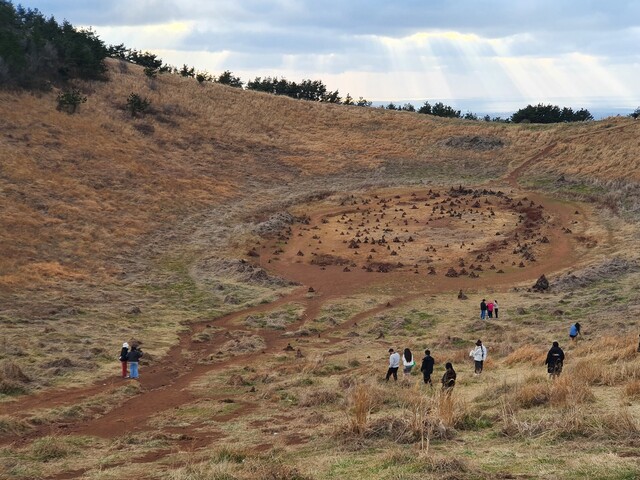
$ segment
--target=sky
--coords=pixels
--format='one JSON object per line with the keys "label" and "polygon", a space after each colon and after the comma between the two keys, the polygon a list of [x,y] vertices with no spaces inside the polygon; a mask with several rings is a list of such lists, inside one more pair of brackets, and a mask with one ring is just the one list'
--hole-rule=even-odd
{"label": "sky", "polygon": [[245,81],[256,77],[277,76],[296,81],[308,78],[322,80],[330,89],[379,102],[412,103],[418,107],[426,100],[443,102],[478,113],[511,111],[530,103],[550,103],[577,108],[608,109],[628,113],[640,104],[640,1],[636,0],[185,0],[30,0],[20,3],[78,26],[91,26],[105,42],[157,53],[165,62],[177,66],[187,64],[216,75],[228,69]]}

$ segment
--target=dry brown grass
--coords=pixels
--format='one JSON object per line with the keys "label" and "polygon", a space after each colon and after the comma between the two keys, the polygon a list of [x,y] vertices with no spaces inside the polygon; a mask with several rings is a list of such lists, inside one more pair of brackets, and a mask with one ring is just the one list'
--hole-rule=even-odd
{"label": "dry brown grass", "polygon": [[543,365],[547,354],[539,348],[529,345],[525,345],[518,348],[511,353],[505,358],[504,363],[508,365],[512,365],[522,363],[529,363],[537,365]]}
{"label": "dry brown grass", "polygon": [[624,387],[624,395],[629,398],[637,400],[640,399],[640,380],[636,380],[629,381]]}

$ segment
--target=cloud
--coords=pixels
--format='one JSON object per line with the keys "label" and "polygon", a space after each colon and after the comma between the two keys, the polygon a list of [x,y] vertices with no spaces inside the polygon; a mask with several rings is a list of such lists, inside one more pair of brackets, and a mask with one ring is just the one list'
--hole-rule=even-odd
{"label": "cloud", "polygon": [[561,95],[583,99],[591,95],[622,95],[640,101],[640,88],[635,80],[640,62],[640,2],[629,0],[606,2],[595,0],[455,0],[325,0],[321,2],[308,0],[168,0],[104,1],[42,0],[37,5],[44,13],[67,19],[77,25],[93,26],[106,42],[154,51],[171,64],[187,63],[214,72],[230,69],[245,79],[268,75],[285,76],[290,79],[321,78],[331,87],[374,99],[419,98],[519,98],[542,99]]}

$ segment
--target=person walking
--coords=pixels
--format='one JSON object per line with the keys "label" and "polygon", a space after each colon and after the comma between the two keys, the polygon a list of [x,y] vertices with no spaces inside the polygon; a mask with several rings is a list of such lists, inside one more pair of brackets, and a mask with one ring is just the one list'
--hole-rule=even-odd
{"label": "person walking", "polygon": [[410,375],[412,369],[415,364],[415,362],[413,358],[413,356],[409,348],[405,348],[403,354],[403,375]]}
{"label": "person walking", "polygon": [[386,381],[389,381],[390,377],[393,375],[395,381],[397,381],[397,374],[400,363],[400,357],[399,353],[395,352],[393,348],[390,348],[389,351],[390,356],[389,359],[389,367],[386,376]]}
{"label": "person walking", "polygon": [[122,371],[122,378],[128,378],[127,363],[127,357],[129,350],[129,346],[127,342],[124,342],[122,346],[122,347],[119,359],[121,361]]}
{"label": "person walking", "polygon": [[581,327],[580,323],[577,322],[570,327],[569,335],[572,342],[576,342],[577,341],[577,337],[581,334]]}
{"label": "person walking", "polygon": [[487,300],[483,299],[480,304],[480,316],[481,320],[485,320],[487,312],[487,308],[486,301]]}
{"label": "person walking", "polygon": [[562,371],[565,355],[563,350],[559,347],[559,343],[556,341],[554,341],[551,348],[548,352],[545,362],[545,365],[547,365],[547,370],[549,375],[552,380],[559,376]]}
{"label": "person walking", "polygon": [[442,389],[444,393],[450,394],[452,390],[455,385],[457,375],[455,371],[451,362],[447,362],[445,366],[446,369],[441,381],[442,383]]}
{"label": "person walking", "polygon": [[140,358],[143,356],[143,353],[137,344],[133,344],[130,350],[127,355],[127,360],[129,364],[130,370],[130,378],[135,379],[139,379],[139,372],[138,367]]}
{"label": "person walking", "polygon": [[425,352],[425,356],[422,360],[421,369],[420,369],[423,375],[424,383],[430,385],[431,387],[433,386],[431,376],[433,372],[434,366],[434,360],[430,354],[430,350],[426,349]]}
{"label": "person walking", "polygon": [[489,318],[493,318],[493,314],[494,306],[493,302],[489,301],[487,304],[487,313]]}
{"label": "person walking", "polygon": [[499,311],[498,303],[497,300],[494,300],[493,303],[493,310],[495,318],[498,319]]}
{"label": "person walking", "polygon": [[482,341],[478,339],[476,343],[476,347],[470,352],[469,356],[473,358],[475,366],[475,375],[480,375],[483,370],[483,364],[486,359],[487,355],[487,351],[485,346],[483,346]]}

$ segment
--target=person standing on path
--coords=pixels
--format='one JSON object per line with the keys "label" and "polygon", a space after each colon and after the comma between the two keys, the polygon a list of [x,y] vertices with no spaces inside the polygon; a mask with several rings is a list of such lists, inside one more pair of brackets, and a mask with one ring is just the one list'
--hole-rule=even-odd
{"label": "person standing on path", "polygon": [[451,362],[447,362],[445,366],[446,370],[441,380],[442,384],[442,390],[447,394],[451,394],[452,390],[455,385],[457,375],[455,371]]}
{"label": "person standing on path", "polygon": [[576,342],[577,341],[577,337],[581,334],[581,327],[580,323],[577,322],[571,326],[570,329],[569,335],[572,342]]}
{"label": "person standing on path", "polygon": [[143,356],[143,352],[139,348],[137,345],[133,344],[130,350],[127,355],[127,360],[129,364],[130,370],[130,379],[138,379],[139,375],[138,366],[140,358]]}
{"label": "person standing on path", "polygon": [[493,303],[493,310],[495,318],[498,319],[499,310],[498,309],[498,304],[497,300],[494,300]]}
{"label": "person standing on path", "polygon": [[421,371],[423,375],[424,383],[429,385],[433,387],[431,376],[433,372],[434,366],[434,360],[430,354],[430,350],[426,349],[425,352],[425,356],[422,360]]}
{"label": "person standing on path", "polygon": [[403,375],[410,375],[412,369],[415,364],[412,353],[409,348],[405,348],[403,354]]}
{"label": "person standing on path", "polygon": [[119,359],[121,361],[122,369],[122,378],[127,378],[128,376],[127,365],[127,357],[129,350],[129,346],[127,342],[124,342],[122,346],[122,347]]}
{"label": "person standing on path", "polygon": [[480,375],[483,370],[483,364],[487,356],[487,351],[485,346],[483,346],[481,340],[478,339],[476,343],[476,347],[471,351],[469,355],[473,358],[475,365],[475,375]]}
{"label": "person standing on path", "polygon": [[390,356],[389,359],[389,367],[386,376],[386,381],[389,381],[390,377],[393,375],[395,381],[397,381],[397,374],[400,363],[400,357],[399,353],[395,352],[393,348],[390,348],[389,351]]}
{"label": "person standing on path", "polygon": [[480,316],[481,320],[485,320],[487,312],[487,308],[486,301],[487,300],[483,299],[480,304]]}
{"label": "person standing on path", "polygon": [[559,347],[559,343],[556,341],[554,341],[551,348],[548,352],[545,362],[545,365],[547,365],[547,370],[549,375],[552,380],[559,376],[562,371],[565,355],[563,350]]}

